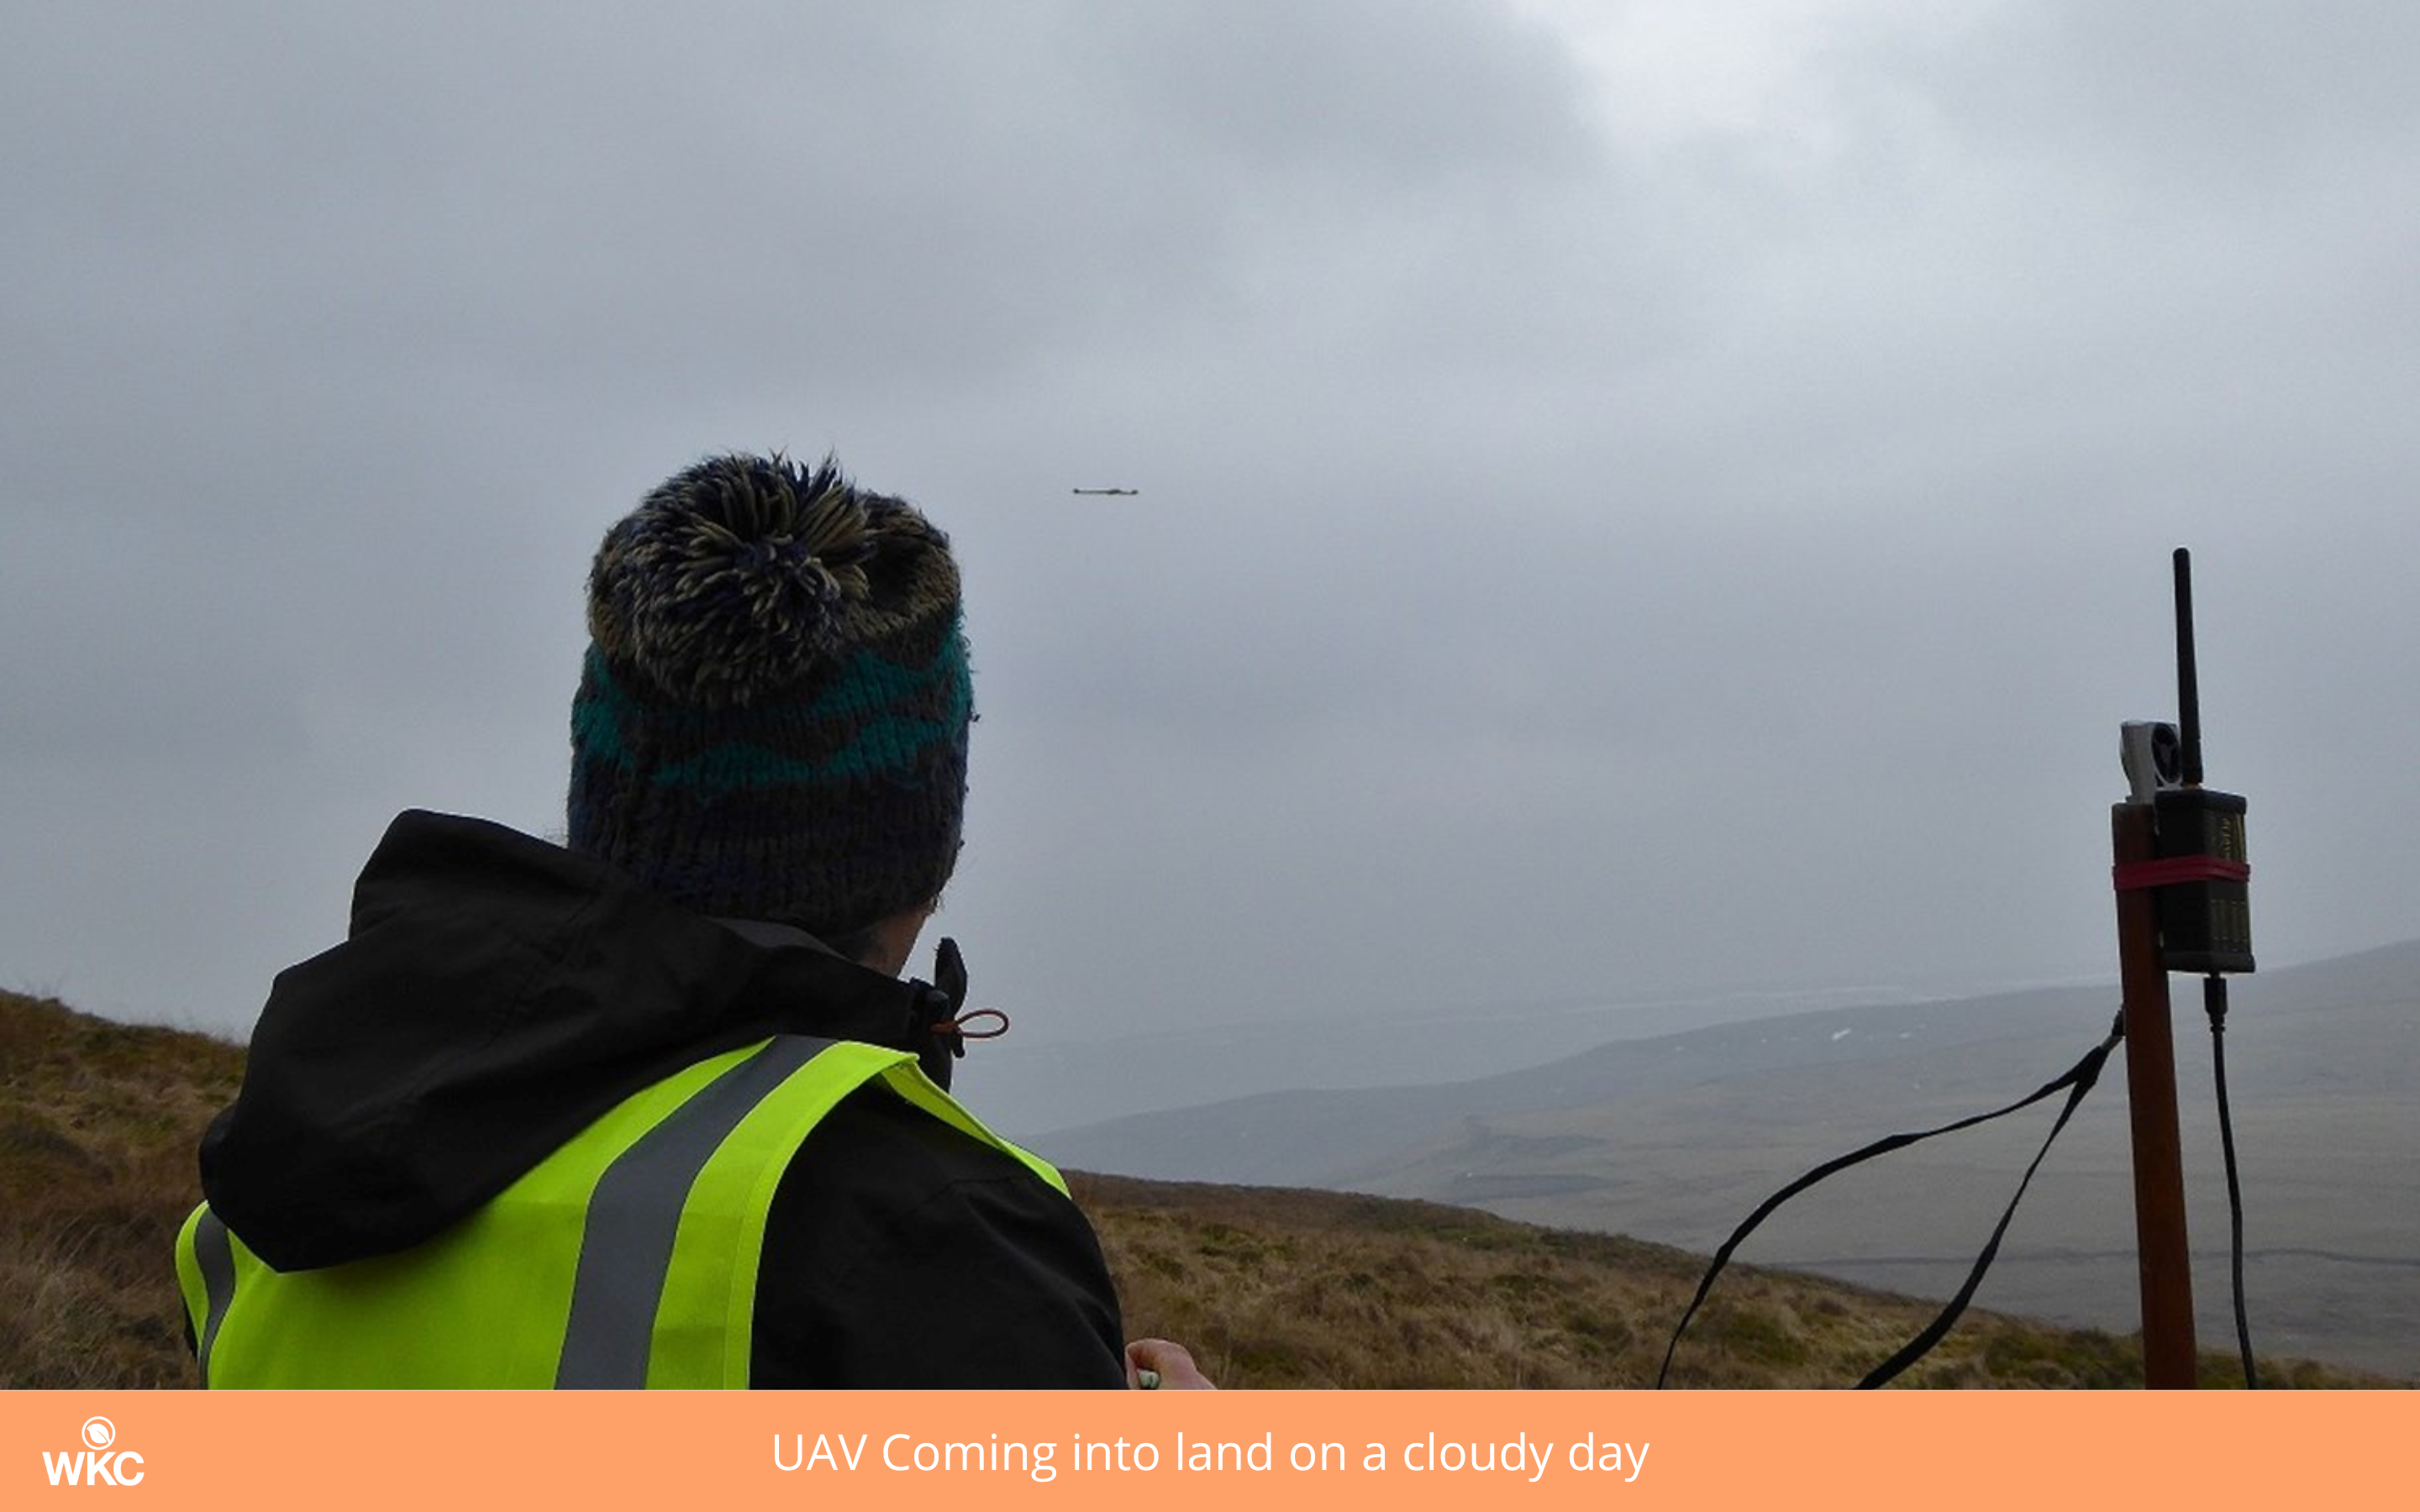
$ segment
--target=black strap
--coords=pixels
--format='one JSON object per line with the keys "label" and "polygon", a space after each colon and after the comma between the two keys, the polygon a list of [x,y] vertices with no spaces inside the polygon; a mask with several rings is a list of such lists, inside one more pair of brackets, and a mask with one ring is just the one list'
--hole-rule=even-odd
{"label": "black strap", "polygon": [[2123,1015],[2121,1011],[2107,1038],[2064,1073],[2008,1106],[1921,1132],[1894,1134],[1816,1167],[1768,1197],[1721,1244],[1675,1329],[1657,1377],[1656,1389],[1663,1389],[1680,1338],[1735,1250],[1767,1217],[1792,1197],[1838,1172],[1936,1135],[1957,1132],[2017,1112],[2064,1088],[2071,1088],[2067,1101],[1962,1288],[1931,1324],[1858,1383],[1861,1390],[1884,1385],[1939,1342],[1962,1315],[1997,1252],[2001,1240],[2034,1173],[2081,1101],[2096,1083],[2107,1058],[2123,1038]]}

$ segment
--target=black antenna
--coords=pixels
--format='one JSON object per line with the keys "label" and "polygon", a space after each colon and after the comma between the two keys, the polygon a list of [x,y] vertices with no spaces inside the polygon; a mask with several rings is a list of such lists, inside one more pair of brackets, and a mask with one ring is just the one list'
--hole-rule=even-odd
{"label": "black antenna", "polygon": [[2201,787],[2204,776],[2194,631],[2190,550],[2180,547],[2174,551],[2175,603],[2180,727],[2182,785],[2188,788]]}
{"label": "black antenna", "polygon": [[[2226,971],[2252,971],[2245,886],[2249,867],[2238,864],[2234,877],[2213,878],[2193,887],[2168,887],[2162,899],[2164,933],[2185,944],[2185,951],[2170,947],[2168,965],[2208,970],[2203,984],[2204,1008],[2211,1028],[2213,1073],[2230,1214],[2232,1290],[2237,1338],[2247,1388],[2260,1384],[2249,1335],[2244,1296],[2242,1206],[2226,1080],[2224,1033],[2227,1009]],[[2160,848],[2165,853],[2242,864],[2244,856],[2242,797],[2202,790],[2203,767],[2188,550],[2179,547],[2174,554],[2182,792],[2165,795],[2178,801],[2162,808],[2161,826],[2189,833],[2190,839],[2163,833]]]}

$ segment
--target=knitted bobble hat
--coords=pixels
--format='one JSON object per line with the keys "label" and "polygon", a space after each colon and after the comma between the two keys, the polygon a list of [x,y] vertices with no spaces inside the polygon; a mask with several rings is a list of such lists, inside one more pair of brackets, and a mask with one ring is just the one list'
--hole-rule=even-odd
{"label": "knitted bobble hat", "polygon": [[589,646],[573,708],[568,826],[570,847],[613,861],[653,888],[704,914],[793,923],[823,936],[849,933],[936,898],[951,873],[960,843],[971,695],[957,572],[944,535],[906,501],[855,488],[831,459],[810,471],[778,455],[713,456],[666,481],[606,533],[588,578]]}

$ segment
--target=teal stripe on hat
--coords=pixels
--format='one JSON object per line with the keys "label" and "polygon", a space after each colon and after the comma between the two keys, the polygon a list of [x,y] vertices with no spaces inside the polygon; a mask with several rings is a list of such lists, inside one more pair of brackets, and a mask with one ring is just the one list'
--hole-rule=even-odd
{"label": "teal stripe on hat", "polygon": [[964,685],[969,675],[966,642],[954,621],[934,656],[921,667],[906,665],[868,648],[852,654],[838,675],[806,706],[773,699],[742,706],[709,708],[690,704],[640,705],[613,674],[603,649],[592,642],[586,653],[585,669],[597,699],[610,706],[595,713],[613,724],[590,728],[576,717],[583,734],[596,734],[615,749],[623,746],[618,728],[627,723],[644,723],[676,738],[686,733],[710,734],[793,725],[799,720],[877,714],[882,708],[933,698],[943,682]]}
{"label": "teal stripe on hat", "polygon": [[744,789],[844,780],[909,772],[923,754],[937,747],[954,743],[963,730],[970,700],[962,691],[939,720],[883,717],[867,722],[856,732],[846,745],[824,761],[810,762],[783,755],[753,743],[730,742],[657,770],[649,777],[653,785],[722,794]]}
{"label": "teal stripe on hat", "polygon": [[[923,668],[905,667],[867,649],[853,654],[842,674],[805,705],[775,702],[712,712],[641,707],[614,677],[600,648],[590,646],[587,661],[589,696],[576,700],[572,721],[575,744],[584,756],[632,772],[638,762],[623,732],[628,724],[648,725],[677,744],[685,737],[723,737],[650,774],[652,786],[692,787],[719,794],[752,788],[907,773],[934,745],[960,740],[972,705],[965,640],[953,632]],[[784,754],[766,744],[805,725],[855,720],[847,740],[830,754],[815,761]],[[942,705],[926,717],[879,712],[903,705],[931,705],[938,696]]]}
{"label": "teal stripe on hat", "polygon": [[935,656],[922,668],[906,667],[866,649],[853,655],[841,675],[804,710],[807,719],[833,717],[930,699],[937,683],[947,682],[954,687],[951,697],[961,717],[965,711],[969,676],[965,640],[954,626]]}

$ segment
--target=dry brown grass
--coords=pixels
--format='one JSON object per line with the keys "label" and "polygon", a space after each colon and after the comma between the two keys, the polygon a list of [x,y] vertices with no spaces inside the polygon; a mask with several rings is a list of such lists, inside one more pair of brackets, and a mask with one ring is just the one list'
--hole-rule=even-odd
{"label": "dry brown grass", "polygon": [[[1151,1182],[1074,1174],[1070,1182],[1100,1230],[1133,1334],[1185,1340],[1215,1379],[1231,1387],[1634,1387],[1651,1384],[1674,1320],[1697,1284],[1702,1258],[1619,1237],[1540,1228],[1462,1209],[1341,1194]],[[170,1256],[176,1230],[197,1196],[194,1152],[202,1129],[240,1085],[242,1049],[199,1034],[105,1023],[46,999],[0,995],[0,1389],[190,1386],[194,1382]],[[1926,1322],[1933,1305],[1799,1276],[1734,1269],[1693,1324],[1675,1361],[1675,1385],[1754,1388],[1847,1385]],[[1971,1314],[1947,1343],[1901,1380],[1931,1386],[2102,1387],[2139,1382],[2140,1353],[2132,1340]],[[2267,1364],[2264,1381],[2300,1386],[2395,1384],[2317,1365]],[[2208,1383],[2235,1383],[2230,1359],[2205,1356]]]}
{"label": "dry brown grass", "polygon": [[193,1154],[201,1128],[236,1090],[243,1059],[240,1048],[202,1035],[112,1024],[74,1012],[55,1001],[0,993],[0,1209],[8,1214],[0,1243],[0,1385],[25,1388],[174,1386],[193,1381],[169,1257],[176,1230],[198,1195]]}
{"label": "dry brown grass", "polygon": [[[1537,1227],[1459,1208],[1324,1192],[1162,1183],[1076,1174],[1070,1183],[1100,1230],[1133,1332],[1186,1341],[1214,1379],[1240,1387],[1637,1388],[1652,1385],[1673,1326],[1703,1273],[1704,1257],[1621,1237]],[[1736,1267],[1727,1271],[1676,1351],[1670,1383],[1677,1387],[1761,1389],[1850,1386],[1930,1322],[1939,1304],[1888,1295],[1817,1278]],[[2107,1388],[2141,1383],[2139,1341],[1971,1311],[1943,1344],[1899,1380],[1918,1387]],[[2315,1365],[2264,1363],[2264,1384],[2308,1387],[2393,1384]],[[2205,1384],[2242,1384],[2231,1355],[2204,1353]]]}

